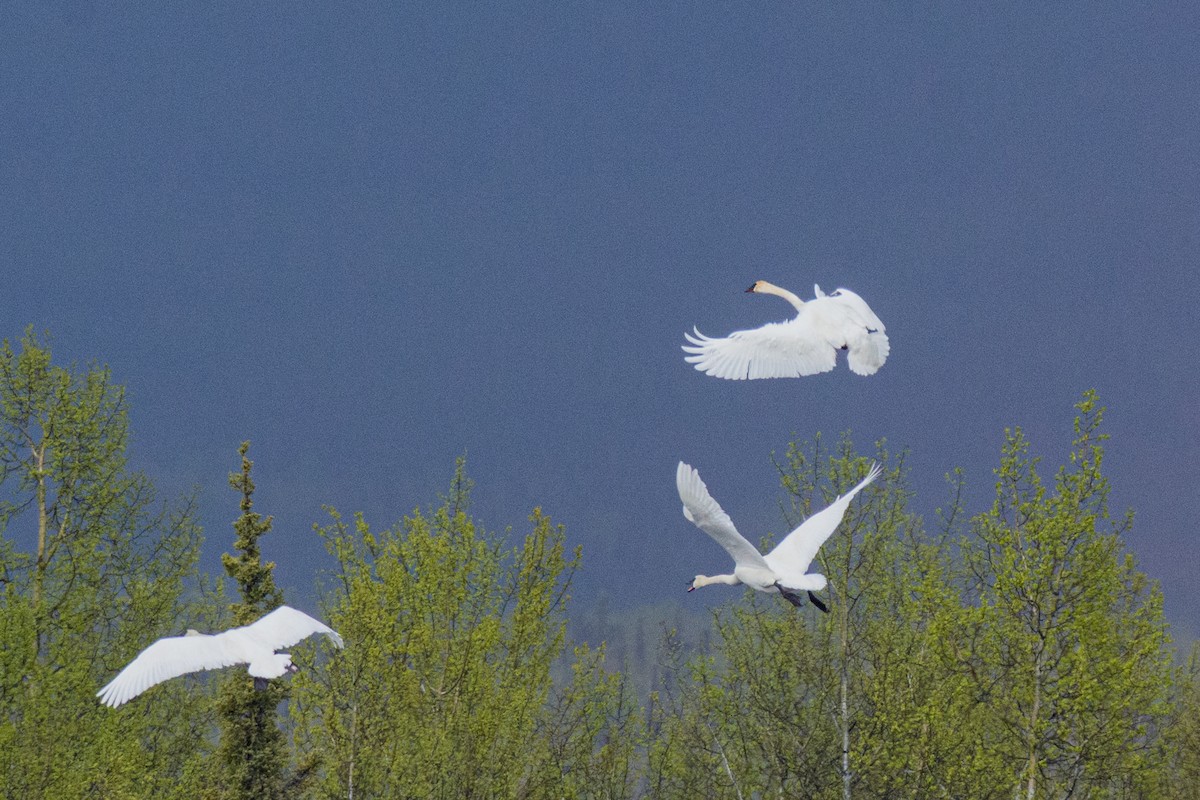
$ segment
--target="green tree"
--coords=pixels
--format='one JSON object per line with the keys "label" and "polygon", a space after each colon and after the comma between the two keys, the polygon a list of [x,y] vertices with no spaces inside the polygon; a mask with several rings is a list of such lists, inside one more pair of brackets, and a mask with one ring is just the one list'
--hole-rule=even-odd
{"label": "green tree", "polygon": [[[225,797],[249,800],[271,800],[288,796],[284,777],[289,755],[278,719],[277,707],[289,696],[286,682],[255,679],[240,671],[234,671],[222,679],[217,705],[221,732],[217,756],[219,784]],[[274,563],[262,561],[259,539],[271,530],[273,520],[253,510],[254,483],[251,476],[253,462],[247,457],[249,441],[240,445],[241,471],[229,475],[229,486],[241,495],[240,508],[242,513],[233,526],[236,532],[235,554],[223,553],[222,561],[227,573],[238,585],[240,601],[231,605],[234,626],[248,625],[283,604],[283,597],[273,580]]]}
{"label": "green tree", "polygon": [[[908,608],[910,599],[906,590],[901,536],[911,523],[906,512],[907,495],[901,488],[903,458],[846,512],[841,531],[818,553],[818,563],[830,580],[830,595],[837,600],[828,616],[818,619],[815,631],[826,659],[836,672],[836,707],[831,715],[836,721],[842,798],[850,798],[855,787],[869,781],[872,764],[881,757],[880,746],[887,745],[869,734],[881,727],[877,714],[898,711],[888,702],[897,699],[880,690],[887,685],[885,669],[895,666],[907,672],[894,651],[909,644],[911,629],[897,624]],[[809,455],[793,442],[780,469],[782,483],[790,502],[784,513],[789,525],[795,525],[861,479],[868,465],[866,458],[858,456],[848,435],[843,437],[837,452],[824,455],[818,434]],[[881,441],[876,457],[885,465],[891,460]]]}
{"label": "green tree", "polygon": [[94,693],[150,641],[179,629],[178,620],[199,613],[183,601],[183,583],[194,578],[199,536],[190,501],[158,508],[151,480],[127,469],[128,413],[124,389],[113,383],[108,369],[55,366],[49,349],[29,330],[15,352],[6,340],[0,348],[0,796],[27,799],[93,796],[194,796],[208,710],[204,703],[180,703],[181,686],[161,687],[154,701],[113,711],[98,705]]}
{"label": "green tree", "polygon": [[1162,797],[1172,800],[1189,800],[1195,796],[1196,787],[1200,786],[1200,645],[1194,645],[1185,665],[1177,673],[1176,694],[1170,716],[1161,738],[1160,765],[1157,786]]}
{"label": "green tree", "polygon": [[596,649],[583,645],[574,649],[570,678],[552,691],[550,699],[540,714],[532,741],[535,745],[526,796],[574,800],[578,798],[621,800],[634,796],[642,776],[641,761],[646,743],[642,709],[626,675],[606,670],[604,645]]}
{"label": "green tree", "polygon": [[958,659],[962,674],[968,676],[978,708],[988,725],[981,742],[991,768],[996,770],[993,796],[1003,797],[1140,796],[1153,771],[1154,735],[1165,716],[1171,684],[1171,658],[1160,593],[1136,568],[1121,539],[1132,518],[1111,519],[1107,506],[1109,484],[1101,472],[1105,435],[1100,430],[1104,410],[1090,390],[1077,405],[1074,442],[1069,460],[1048,488],[1042,481],[1022,430],[1008,430],[997,475],[996,499],[990,511],[975,518],[972,535],[963,545],[970,574]]}
{"label": "green tree", "polygon": [[745,798],[761,796],[835,797],[839,784],[837,768],[840,746],[831,718],[837,707],[837,674],[811,624],[801,620],[801,613],[773,598],[746,591],[747,597],[714,612],[717,640],[716,653],[691,657],[680,664],[674,641],[668,641],[667,657],[678,673],[674,686],[655,695],[650,729],[655,738],[649,754],[650,794],[656,797],[684,797]]}
{"label": "green tree", "polygon": [[[900,673],[911,668],[902,664],[900,624],[909,600],[902,564],[901,534],[916,525],[906,514],[902,459],[889,466],[890,457],[880,444],[876,456],[885,466],[885,476],[860,495],[848,510],[839,529],[823,548],[817,566],[829,578],[830,614],[798,612],[774,598],[750,592],[714,615],[719,644],[712,656],[693,659],[682,668],[676,691],[660,693],[654,729],[659,738],[651,753],[651,783],[657,796],[685,796],[707,791],[718,797],[779,796],[844,797],[878,777],[888,744],[888,732],[899,722],[883,714],[900,715],[899,699],[883,689],[903,684]],[[785,492],[784,515],[789,529],[862,479],[870,460],[857,455],[847,437],[833,454],[823,451],[819,435],[811,445],[791,444],[779,467]]]}
{"label": "green tree", "polygon": [[395,528],[375,532],[360,515],[349,525],[333,510],[331,524],[319,530],[340,567],[328,597],[328,619],[349,645],[324,671],[301,670],[296,683],[297,738],[326,755],[318,796],[447,798],[618,796],[633,783],[630,748],[620,737],[635,729],[636,712],[619,681],[606,676],[596,658],[581,652],[573,678],[556,692],[552,687],[552,667],[563,652],[567,588],[580,556],[566,553],[564,531],[538,510],[531,515],[531,529],[517,546],[481,530],[469,515],[470,485],[460,459],[449,494],[431,513],[414,512]]}

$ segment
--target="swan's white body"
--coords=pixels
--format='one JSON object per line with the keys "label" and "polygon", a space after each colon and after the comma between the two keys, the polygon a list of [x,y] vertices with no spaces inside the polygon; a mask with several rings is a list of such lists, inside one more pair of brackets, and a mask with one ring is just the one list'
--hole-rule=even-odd
{"label": "swan's white body", "polygon": [[715,583],[730,585],[744,584],[758,591],[781,594],[796,606],[803,602],[801,592],[809,592],[814,603],[825,609],[811,592],[823,590],[828,583],[824,575],[808,572],[809,566],[822,545],[838,527],[852,499],[881,473],[877,463],[854,488],[837,498],[826,508],[810,517],[785,537],[771,552],[763,555],[738,532],[730,518],[711,495],[695,469],[680,461],[677,470],[677,488],[682,501],[684,516],[720,544],[735,561],[733,574],[712,576],[696,575],[689,591]]}
{"label": "swan's white body", "polygon": [[341,637],[329,627],[298,610],[282,605],[250,625],[208,636],[190,630],[187,635],[162,638],[145,649],[108,684],[97,693],[102,704],[112,707],[119,706],[159,683],[187,673],[220,668],[242,663],[247,664],[249,675],[263,679],[276,678],[294,669],[289,655],[275,651],[295,644],[313,634],[324,633],[339,649],[344,645]]}
{"label": "swan's white body", "polygon": [[862,298],[850,290],[841,288],[827,295],[814,285],[816,299],[806,302],[793,293],[764,281],[758,281],[746,291],[776,295],[788,300],[799,313],[792,320],[768,324],[756,329],[737,331],[724,338],[709,338],[695,329],[693,334],[684,333],[689,344],[681,347],[688,355],[684,359],[706,374],[731,380],[806,376],[830,371],[835,367],[838,350],[846,349],[849,369],[859,375],[873,375],[886,361],[890,348],[884,325]]}

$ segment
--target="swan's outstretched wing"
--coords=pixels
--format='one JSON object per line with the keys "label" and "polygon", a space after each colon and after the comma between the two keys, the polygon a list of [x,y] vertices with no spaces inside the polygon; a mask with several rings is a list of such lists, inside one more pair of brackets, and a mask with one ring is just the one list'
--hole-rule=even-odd
{"label": "swan's outstretched wing", "polygon": [[874,463],[866,477],[852,489],[834,500],[829,506],[808,518],[764,557],[768,565],[777,574],[783,576],[801,575],[805,573],[819,549],[838,527],[850,503],[858,492],[878,477],[882,469]]}
{"label": "swan's outstretched wing", "polygon": [[684,359],[698,370],[715,377],[735,380],[807,376],[832,370],[836,363],[836,352],[803,314],[792,320],[768,324],[756,329],[737,331],[724,338],[710,338],[695,330],[694,334],[684,333],[689,343],[681,348],[688,354]]}
{"label": "swan's outstretched wing", "polygon": [[343,648],[343,640],[333,629],[304,613],[288,606],[280,606],[253,623],[242,628],[256,640],[273,651],[291,646],[311,635],[320,633],[324,634],[339,648]]}
{"label": "swan's outstretched wing", "polygon": [[96,694],[103,704],[112,707],[119,706],[159,683],[188,673],[225,667],[246,662],[243,653],[225,634],[211,635],[194,634],[185,636],[169,637],[158,640],[145,649],[108,684]]}
{"label": "swan's outstretched wing", "polygon": [[709,493],[706,486],[694,468],[680,461],[677,470],[677,488],[681,499],[685,518],[705,532],[726,550],[734,560],[737,566],[766,567],[767,563],[757,549],[738,533],[730,518]]}

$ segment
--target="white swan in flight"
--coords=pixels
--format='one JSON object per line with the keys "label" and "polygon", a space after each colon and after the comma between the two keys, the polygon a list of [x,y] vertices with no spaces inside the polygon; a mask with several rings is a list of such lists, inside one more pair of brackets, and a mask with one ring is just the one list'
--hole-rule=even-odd
{"label": "white swan in flight", "polygon": [[815,299],[806,302],[790,291],[761,280],[754,283],[746,292],[777,295],[789,301],[798,311],[797,317],[784,322],[770,323],[755,329],[736,331],[723,338],[709,338],[694,328],[694,333],[684,333],[689,344],[683,346],[686,361],[708,375],[733,380],[806,376],[830,371],[836,366],[837,350],[847,350],[849,369],[859,375],[873,375],[886,361],[890,348],[884,325],[861,297],[848,289],[840,288],[827,295],[815,284]]}
{"label": "white swan in flight", "polygon": [[854,496],[882,473],[879,464],[874,464],[864,479],[821,511],[811,516],[789,534],[769,553],[764,556],[738,532],[730,518],[708,491],[696,469],[680,461],[677,470],[677,488],[682,501],[684,516],[720,544],[735,560],[735,568],[732,574],[711,576],[696,575],[688,591],[715,583],[730,585],[743,584],[762,592],[779,593],[797,608],[803,604],[805,591],[814,605],[824,612],[829,611],[814,593],[825,588],[828,583],[824,575],[806,572],[818,550],[837,528]]}
{"label": "white swan in flight", "polygon": [[110,682],[97,693],[103,705],[116,708],[157,684],[184,674],[245,663],[258,688],[263,688],[266,679],[276,678],[296,669],[288,654],[274,651],[295,644],[313,634],[323,633],[340,649],[344,642],[335,631],[319,621],[291,607],[281,606],[251,624],[209,636],[190,629],[186,635],[159,639],[144,650]]}

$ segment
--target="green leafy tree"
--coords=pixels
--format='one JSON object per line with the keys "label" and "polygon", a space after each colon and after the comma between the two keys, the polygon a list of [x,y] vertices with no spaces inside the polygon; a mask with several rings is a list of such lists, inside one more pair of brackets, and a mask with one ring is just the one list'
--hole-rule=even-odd
{"label": "green leafy tree", "polygon": [[590,798],[620,800],[634,796],[642,778],[642,753],[646,745],[643,711],[626,675],[609,671],[605,666],[604,646],[594,649],[582,645],[574,649],[570,678],[553,691],[547,704],[540,714],[532,742],[536,744],[536,759],[532,759],[526,796],[565,799]]}
{"label": "green leafy tree", "polygon": [[830,719],[837,706],[836,691],[837,673],[810,624],[798,618],[802,612],[747,591],[747,598],[714,613],[717,641],[716,654],[691,657],[680,666],[673,642],[668,642],[668,663],[674,663],[678,675],[673,687],[656,695],[651,728],[655,738],[650,753],[650,793],[656,797],[684,797],[745,798],[761,796],[836,796],[838,777],[836,767],[840,746]]}
{"label": "green leafy tree", "polygon": [[[914,525],[904,509],[908,498],[901,487],[901,460],[852,504],[840,527],[823,548],[817,566],[829,578],[830,614],[798,612],[774,598],[751,592],[714,616],[719,641],[714,656],[693,659],[683,667],[676,691],[661,694],[653,728],[660,738],[651,751],[651,784],[659,796],[688,796],[705,790],[722,797],[778,796],[845,797],[880,773],[890,728],[900,724],[882,714],[899,715],[900,707],[884,688],[902,685],[900,647],[914,648],[896,631],[909,599],[902,564],[901,534]],[[862,479],[870,460],[857,455],[847,437],[836,453],[825,453],[819,436],[809,447],[793,443],[779,467],[786,494],[784,514],[789,529]],[[886,465],[890,458],[881,445],[876,457]]]}
{"label": "green leafy tree", "polygon": [[[253,800],[268,800],[289,796],[285,778],[288,755],[276,708],[289,696],[285,682],[255,679],[240,671],[234,671],[222,680],[218,703],[221,732],[218,754],[219,784],[225,797]],[[253,510],[254,483],[251,476],[252,462],[248,457],[249,441],[240,445],[241,471],[229,475],[229,485],[241,495],[241,515],[235,523],[235,554],[223,554],[222,559],[226,571],[239,587],[240,601],[231,606],[234,626],[250,624],[282,604],[283,598],[273,579],[274,563],[262,561],[259,539],[271,530],[273,520]]]}
{"label": "green leafy tree", "polygon": [[124,389],[112,381],[108,368],[57,367],[47,346],[28,330],[15,351],[6,340],[0,348],[0,796],[18,798],[194,796],[209,709],[202,703],[179,703],[180,686],[161,687],[153,701],[116,710],[100,707],[94,693],[150,641],[179,629],[178,620],[199,613],[182,599],[184,582],[194,579],[199,537],[190,500],[173,507],[156,507],[154,487],[146,476],[127,470],[128,412]]}
{"label": "green leafy tree", "polygon": [[[830,595],[836,599],[829,616],[818,619],[815,632],[826,660],[836,672],[836,708],[832,710],[839,746],[841,796],[848,799],[856,786],[868,781],[872,764],[881,757],[880,741],[870,735],[872,730],[889,727],[875,715],[898,710],[887,701],[896,699],[881,690],[889,676],[881,670],[900,665],[895,650],[908,644],[910,630],[896,624],[909,607],[900,540],[909,523],[905,512],[907,497],[900,489],[903,460],[847,510],[839,534],[831,538],[818,555],[818,563],[830,580]],[[780,466],[782,483],[791,504],[784,514],[792,527],[857,482],[866,471],[868,460],[857,455],[848,436],[842,438],[838,451],[827,455],[821,452],[821,438],[816,437],[810,455],[794,443],[788,447],[785,464]],[[877,458],[886,465],[890,457],[880,442]]]}
{"label": "green leafy tree", "polygon": [[297,738],[326,755],[318,797],[462,798],[621,796],[637,780],[631,765],[633,742],[621,738],[636,728],[635,706],[619,680],[606,676],[596,658],[581,652],[572,680],[557,691],[552,688],[553,665],[563,652],[567,588],[580,556],[566,553],[564,531],[536,509],[531,516],[531,529],[517,546],[479,529],[469,514],[470,485],[460,459],[449,494],[432,513],[415,512],[395,528],[376,532],[358,515],[350,525],[334,511],[331,524],[319,530],[340,567],[328,599],[328,619],[345,637],[348,648],[323,671],[302,670],[296,679]]}
{"label": "green leafy tree", "polygon": [[963,544],[972,579],[968,585],[959,663],[988,726],[981,741],[989,767],[995,770],[993,796],[1029,798],[1071,796],[1114,797],[1141,796],[1153,772],[1154,734],[1166,714],[1171,682],[1171,658],[1159,591],[1136,568],[1121,539],[1132,518],[1111,519],[1107,506],[1109,484],[1101,472],[1105,436],[1100,430],[1103,413],[1094,392],[1087,392],[1077,406],[1074,442],[1068,465],[1059,470],[1052,486],[1044,485],[1021,429],[1008,431],[997,473],[996,499],[990,511],[975,518],[972,537]]}
{"label": "green leafy tree", "polygon": [[1195,796],[1196,787],[1200,786],[1200,645],[1194,645],[1185,665],[1177,672],[1176,695],[1169,719],[1160,738],[1160,750],[1157,788],[1161,796],[1170,800],[1186,800]]}

